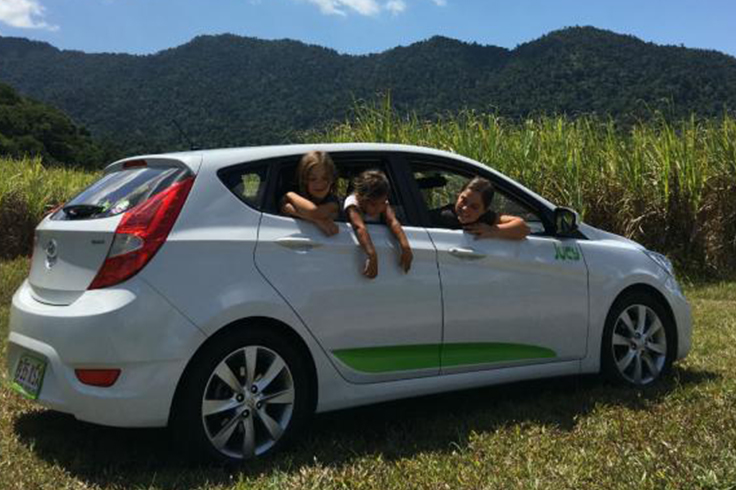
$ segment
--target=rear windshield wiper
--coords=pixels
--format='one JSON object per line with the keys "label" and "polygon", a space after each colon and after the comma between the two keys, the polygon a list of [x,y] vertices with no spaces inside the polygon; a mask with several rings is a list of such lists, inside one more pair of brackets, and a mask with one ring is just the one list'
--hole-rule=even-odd
{"label": "rear windshield wiper", "polygon": [[74,205],[69,205],[64,207],[63,210],[68,217],[72,219],[75,219],[88,217],[104,212],[106,208],[102,206],[98,205],[88,204],[76,204]]}

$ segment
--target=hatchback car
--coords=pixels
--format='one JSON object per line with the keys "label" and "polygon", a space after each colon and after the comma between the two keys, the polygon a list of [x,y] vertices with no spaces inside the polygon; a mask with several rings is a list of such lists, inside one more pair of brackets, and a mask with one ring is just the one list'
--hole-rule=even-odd
{"label": "hatchback car", "polygon": [[[216,460],[240,460],[262,455],[285,443],[310,414],[394,399],[543,377],[602,372],[620,382],[638,387],[655,382],[690,351],[691,314],[668,259],[634,242],[581,223],[572,209],[560,208],[485,165],[451,153],[420,147],[383,144],[333,144],[242,148],[166,154],[125,159],[109,165],[99,180],[37,225],[30,276],[13,296],[7,362],[15,389],[45,406],[93,423],[123,427],[174,426],[189,446]],[[415,255],[409,274],[398,267],[398,247],[390,231],[380,224],[368,224],[379,259],[379,277],[369,281],[361,273],[364,255],[348,222],[338,221],[339,234],[328,237],[310,223],[279,214],[279,199],[295,187],[295,170],[301,155],[314,149],[329,152],[338,168],[337,190],[343,199],[351,190],[352,177],[369,168],[384,171],[391,183],[390,199]],[[431,211],[453,202],[464,183],[475,176],[487,177],[495,186],[494,211],[524,218],[532,231],[525,240],[476,239],[462,230],[442,229],[430,220]]]}

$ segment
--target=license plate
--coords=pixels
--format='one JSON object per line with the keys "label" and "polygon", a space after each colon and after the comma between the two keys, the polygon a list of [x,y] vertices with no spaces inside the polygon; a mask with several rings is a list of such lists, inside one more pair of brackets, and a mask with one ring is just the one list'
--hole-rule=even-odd
{"label": "license plate", "polygon": [[40,393],[46,368],[46,361],[38,358],[27,355],[22,355],[17,364],[12,385],[13,389],[25,396],[31,399],[37,399]]}

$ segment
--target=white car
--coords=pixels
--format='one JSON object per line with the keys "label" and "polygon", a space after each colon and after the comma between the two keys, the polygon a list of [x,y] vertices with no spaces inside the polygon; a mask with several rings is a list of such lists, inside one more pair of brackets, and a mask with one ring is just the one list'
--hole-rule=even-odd
{"label": "white car", "polygon": [[[123,427],[159,427],[173,424],[188,446],[213,459],[238,460],[263,455],[282,445],[313,412],[323,412],[393,399],[542,377],[602,372],[628,385],[646,385],[660,379],[676,360],[686,356],[691,346],[691,312],[667,259],[631,241],[578,222],[575,212],[555,205],[488,167],[454,154],[426,148],[384,144],[329,144],[242,148],[154,155],[121,160],[108,166],[102,178],[38,225],[30,275],[13,296],[7,361],[14,388],[42,405],[93,423]],[[301,156],[309,150],[328,151],[338,167],[340,197],[345,198],[352,177],[367,168],[384,170],[391,183],[391,200],[415,255],[409,274],[398,266],[398,246],[389,230],[381,224],[368,224],[379,258],[379,276],[371,281],[360,274],[365,257],[348,222],[338,222],[339,233],[329,238],[311,223],[278,214],[279,199],[294,186],[295,168]],[[533,232],[524,240],[478,239],[463,231],[433,227],[428,210],[453,202],[463,183],[476,174],[490,179],[495,186],[494,211],[523,217]]]}

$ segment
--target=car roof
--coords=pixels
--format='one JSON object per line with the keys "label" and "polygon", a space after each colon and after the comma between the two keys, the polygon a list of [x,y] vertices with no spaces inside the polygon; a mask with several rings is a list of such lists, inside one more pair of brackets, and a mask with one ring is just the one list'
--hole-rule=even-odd
{"label": "car roof", "polygon": [[197,173],[202,170],[213,171],[232,165],[271,158],[280,157],[296,156],[312,151],[323,151],[328,153],[345,152],[395,152],[414,153],[457,160],[469,165],[477,167],[481,171],[489,171],[512,186],[519,187],[552,209],[556,206],[534,192],[497,171],[491,167],[456,153],[432,148],[412,145],[385,143],[314,143],[312,144],[296,144],[198,150],[137,156],[124,159],[111,164],[106,170],[118,168],[126,161],[151,159],[160,160],[173,160],[188,166],[191,170]]}

